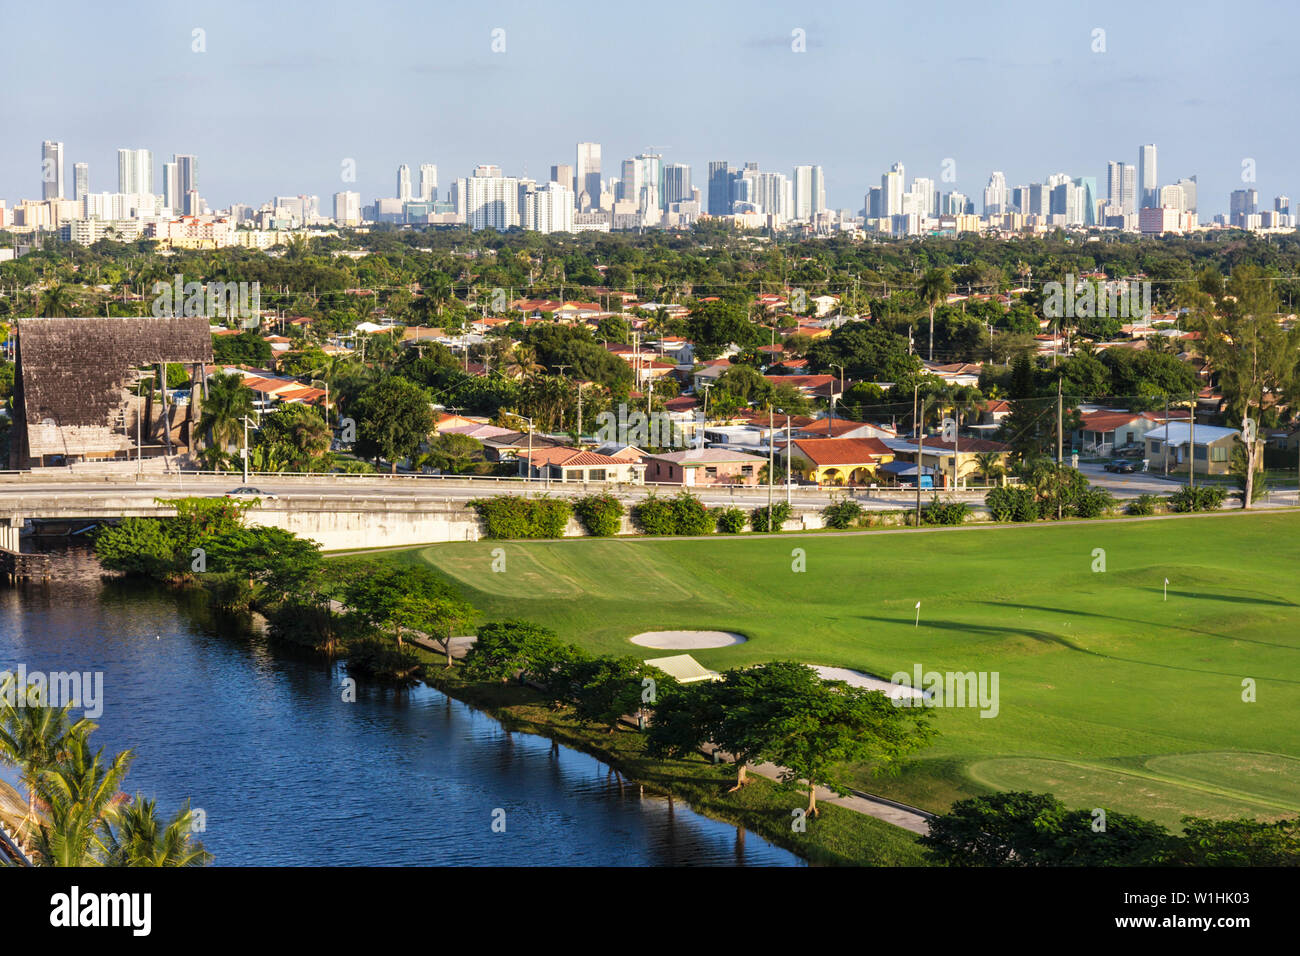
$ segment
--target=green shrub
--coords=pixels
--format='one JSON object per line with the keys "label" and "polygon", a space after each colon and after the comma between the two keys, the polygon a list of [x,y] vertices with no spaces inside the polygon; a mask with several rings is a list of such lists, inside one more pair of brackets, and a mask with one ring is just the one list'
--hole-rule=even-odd
{"label": "green shrub", "polygon": [[1115,498],[1108,489],[1097,487],[1091,487],[1075,495],[1073,503],[1073,512],[1076,517],[1083,518],[1096,518],[1110,511],[1115,506]]}
{"label": "green shrub", "polygon": [[1151,494],[1142,494],[1128,503],[1126,511],[1129,516],[1149,516],[1155,514],[1160,500],[1158,496]]}
{"label": "green shrub", "polygon": [[717,532],[727,534],[736,534],[744,532],[747,523],[747,517],[742,509],[732,507],[715,509]]}
{"label": "green shrub", "polygon": [[968,504],[951,499],[942,502],[936,493],[928,504],[923,507],[921,516],[923,524],[932,525],[958,525],[963,523],[971,510]]}
{"label": "green shrub", "polygon": [[563,538],[572,509],[568,500],[545,497],[527,498],[518,496],[502,495],[483,499],[474,499],[470,503],[484,522],[486,537],[501,539],[540,538]]}
{"label": "green shrub", "polygon": [[360,675],[369,677],[375,680],[404,686],[414,684],[423,671],[423,666],[418,656],[409,648],[399,647],[387,640],[376,637],[364,637],[349,642],[347,649],[347,667],[349,675]]}
{"label": "green shrub", "polygon": [[1184,486],[1169,497],[1171,510],[1181,513],[1197,512],[1218,510],[1224,502],[1226,495],[1225,488],[1218,486]]}
{"label": "green shrub", "polygon": [[103,526],[95,533],[94,544],[97,558],[105,570],[122,572],[131,576],[163,577],[180,570],[179,552],[180,542],[163,521],[153,518],[124,518],[115,526]]}
{"label": "green shrub", "polygon": [[822,509],[822,516],[827,527],[842,530],[851,527],[859,521],[865,511],[859,503],[850,499],[845,499],[829,505]]}
{"label": "green shrub", "polygon": [[658,536],[679,535],[702,535],[710,533],[715,527],[716,519],[698,497],[684,491],[671,498],[663,498],[652,494],[632,507],[632,518],[637,527],[645,534]]}
{"label": "green shrub", "polygon": [[1037,520],[1039,516],[1039,505],[1033,489],[1025,486],[1001,486],[988,491],[985,501],[995,521],[1003,522],[1012,521],[1020,522]]}
{"label": "green shrub", "polygon": [[606,493],[590,495],[579,499],[574,503],[574,512],[590,536],[605,537],[617,535],[621,528],[621,519],[624,512],[621,502],[614,496]]}
{"label": "green shrub", "polygon": [[750,521],[754,531],[774,533],[781,531],[785,522],[792,515],[792,507],[784,502],[776,502],[769,508],[765,506],[754,509],[750,516]]}

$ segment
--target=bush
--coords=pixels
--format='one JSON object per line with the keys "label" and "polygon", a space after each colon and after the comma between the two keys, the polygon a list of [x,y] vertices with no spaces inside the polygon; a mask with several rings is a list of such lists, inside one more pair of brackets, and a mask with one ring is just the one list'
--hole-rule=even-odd
{"label": "bush", "polygon": [[782,529],[785,521],[789,519],[792,513],[792,507],[784,502],[779,502],[772,505],[770,509],[766,506],[757,508],[752,511],[750,517],[751,524],[755,532],[779,533]]}
{"label": "bush", "polygon": [[822,509],[822,516],[827,527],[841,530],[849,528],[859,521],[863,514],[864,510],[860,504],[850,499],[845,499],[829,505]]}
{"label": "bush", "polygon": [[963,523],[970,511],[970,507],[966,503],[953,500],[941,501],[936,493],[931,500],[922,510],[922,523],[929,525],[958,525]]}
{"label": "bush", "polygon": [[727,534],[736,534],[744,532],[747,522],[747,518],[743,510],[734,508],[721,508],[715,509],[717,532]]}
{"label": "bush", "polygon": [[531,499],[517,496],[502,495],[483,499],[475,499],[470,503],[484,522],[486,537],[501,539],[540,538],[563,538],[572,509],[567,500],[544,497]]}
{"label": "bush", "polygon": [[1073,503],[1073,512],[1076,517],[1083,518],[1096,518],[1110,511],[1115,506],[1115,498],[1107,489],[1098,487],[1090,487],[1075,496]]}
{"label": "bush", "polygon": [[1142,494],[1128,504],[1126,511],[1129,516],[1149,516],[1155,514],[1160,500],[1158,496],[1151,494]]}
{"label": "bush", "polygon": [[1033,521],[1039,517],[1039,507],[1033,489],[1023,486],[1001,486],[988,491],[985,500],[986,506],[990,509],[993,519],[1000,522],[1014,521],[1018,522]]}
{"label": "bush", "polygon": [[577,499],[572,509],[590,536],[605,537],[617,535],[621,527],[621,519],[624,512],[622,504],[615,496],[608,494],[596,494]]}
{"label": "bush", "polygon": [[1225,500],[1226,492],[1224,488],[1217,486],[1184,486],[1171,495],[1169,499],[1171,510],[1181,513],[1197,512],[1218,510]]}
{"label": "bush", "polygon": [[180,570],[178,554],[180,543],[163,521],[151,518],[124,518],[115,526],[103,526],[95,533],[94,544],[97,558],[105,570],[122,572],[128,575],[161,578]]}
{"label": "bush", "polygon": [[658,536],[681,535],[701,535],[710,533],[715,528],[716,520],[699,498],[684,491],[669,499],[651,495],[632,507],[632,518],[637,527],[645,534]]}
{"label": "bush", "polygon": [[376,637],[365,637],[350,642],[347,649],[348,675],[363,675],[379,681],[405,686],[414,684],[421,674],[423,667],[419,657],[408,648],[398,647],[383,639]]}

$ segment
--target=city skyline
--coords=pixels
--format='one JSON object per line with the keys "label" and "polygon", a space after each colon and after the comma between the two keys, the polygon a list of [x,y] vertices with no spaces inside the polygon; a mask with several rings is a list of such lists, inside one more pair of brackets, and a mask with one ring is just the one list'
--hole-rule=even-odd
{"label": "city skyline", "polygon": [[[463,11],[402,11],[404,31],[384,40],[385,70],[362,73],[349,44],[387,9],[336,7],[317,19],[240,4],[178,12],[163,8],[131,27],[93,5],[73,4],[102,43],[56,72],[42,69],[38,48],[19,45],[12,53],[12,84],[0,111],[9,147],[0,154],[0,194],[10,202],[37,197],[27,142],[64,141],[67,161],[88,164],[92,192],[112,185],[112,160],[119,147],[148,148],[156,158],[184,152],[205,157],[204,194],[214,209],[282,194],[359,191],[367,200],[391,194],[396,165],[429,161],[457,174],[487,162],[543,183],[552,164],[576,163],[575,142],[600,143],[605,178],[621,160],[650,150],[693,169],[693,182],[703,187],[708,162],[719,159],[782,170],[813,162],[824,167],[828,208],[858,210],[865,190],[900,156],[913,174],[940,182],[944,161],[953,159],[957,178],[944,186],[978,197],[994,169],[1004,172],[1009,186],[1040,181],[1056,169],[1104,182],[1109,161],[1138,164],[1136,145],[1159,143],[1160,185],[1198,175],[1203,218],[1227,212],[1230,192],[1247,185],[1266,195],[1294,193],[1297,133],[1273,120],[1267,88],[1285,88],[1293,70],[1281,56],[1284,23],[1264,34],[1228,12],[1201,5],[1099,5],[1086,16],[1014,3],[1035,16],[985,18],[955,5],[937,4],[932,13],[947,25],[918,48],[884,45],[871,75],[902,77],[896,86],[863,79],[855,52],[862,36],[884,33],[908,16],[901,11],[836,11],[834,17],[782,4],[757,4],[740,27],[725,12],[678,5],[691,27],[636,26],[620,10],[587,20],[591,28],[578,40],[548,13],[499,8],[479,16]],[[301,53],[270,58],[243,41],[252,32],[299,32]],[[1173,66],[1221,56],[1235,44],[1252,52],[1235,71],[1189,71]],[[105,70],[117,41],[156,52],[139,71]],[[542,48],[583,58],[582,83],[568,70],[537,69],[534,58]],[[1152,67],[1150,37],[1177,44],[1168,69]],[[16,32],[40,27],[38,11],[19,9],[10,14]],[[673,69],[644,71],[629,67],[649,56],[664,56]],[[997,61],[983,53],[994,42],[1017,52]],[[1204,135],[1206,112],[1222,113],[1212,138]],[[1241,182],[1245,160],[1254,160],[1256,182]],[[1105,29],[1105,52],[1093,52],[1095,29]],[[355,182],[339,178],[346,160],[355,162]],[[1172,36],[1163,17],[1176,8],[1180,18]],[[493,52],[493,29],[503,29],[502,52]],[[432,35],[438,38],[433,57],[419,47]],[[588,55],[598,49],[622,51],[611,59]]]}

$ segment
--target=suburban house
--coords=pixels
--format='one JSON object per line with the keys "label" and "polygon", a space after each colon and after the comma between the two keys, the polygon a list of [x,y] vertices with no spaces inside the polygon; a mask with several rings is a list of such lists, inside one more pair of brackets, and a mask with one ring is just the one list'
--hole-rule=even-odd
{"label": "suburban house", "polygon": [[526,448],[517,453],[521,476],[564,482],[611,482],[640,483],[644,468],[641,463],[624,458],[619,458],[570,447],[557,446],[544,448],[534,448],[531,455]]}
{"label": "suburban house", "polygon": [[794,428],[794,436],[798,438],[865,438],[892,439],[897,437],[896,432],[887,426],[841,418],[820,418],[808,423]]}
{"label": "suburban house", "polygon": [[[492,433],[473,435],[483,446],[485,459],[494,462],[514,461],[520,454],[526,454],[530,445],[535,450],[544,448],[569,447],[564,441],[538,433],[533,433],[530,440],[529,433],[505,429],[498,429]],[[460,430],[452,429],[453,434]]]}
{"label": "suburban house", "polygon": [[[1228,474],[1233,450],[1240,441],[1240,430],[1199,424],[1194,427],[1188,423],[1173,422],[1147,431],[1144,436],[1146,465],[1150,471],[1171,471],[1187,470],[1191,460],[1195,460],[1195,472],[1219,475]],[[1191,453],[1193,437],[1195,441],[1194,454]]]}
{"label": "suburban house", "polygon": [[[921,466],[933,469],[935,474],[942,476],[942,487],[953,488],[957,483],[980,477],[980,455],[990,453],[997,455],[999,461],[1005,468],[1008,464],[1009,445],[994,440],[974,438],[960,438],[954,451],[954,442],[928,437],[920,445]],[[898,457],[916,464],[918,452],[918,443],[914,438],[887,442]],[[954,460],[956,464],[956,480],[954,480]]]}
{"label": "suburban house", "polygon": [[1112,453],[1115,448],[1133,444],[1141,445],[1144,437],[1148,432],[1170,420],[1187,419],[1190,413],[1186,410],[1171,410],[1167,420],[1164,415],[1151,412],[1135,413],[1127,410],[1100,409],[1081,413],[1082,428],[1074,432],[1074,446],[1088,452],[1103,456]]}
{"label": "suburban house", "polygon": [[794,439],[789,446],[781,449],[782,457],[788,461],[791,472],[799,475],[803,480],[823,484],[865,484],[877,482],[877,467],[894,460],[894,451],[877,437],[861,438],[818,438]]}
{"label": "suburban house", "polygon": [[975,363],[945,363],[923,362],[923,366],[931,374],[940,378],[949,385],[962,386],[978,386],[982,365]]}
{"label": "suburban house", "polygon": [[650,483],[676,484],[688,487],[731,484],[758,485],[761,468],[768,462],[764,457],[718,448],[703,448],[646,456],[645,482]]}

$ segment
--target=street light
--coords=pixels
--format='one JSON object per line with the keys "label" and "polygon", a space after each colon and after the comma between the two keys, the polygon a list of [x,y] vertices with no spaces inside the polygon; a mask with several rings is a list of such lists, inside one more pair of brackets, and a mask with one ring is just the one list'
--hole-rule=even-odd
{"label": "street light", "polygon": [[252,423],[256,429],[256,423],[251,422],[248,416],[242,416],[243,430],[243,446],[242,450],[243,472],[243,481],[246,486],[249,479],[249,469],[248,426]]}
{"label": "street light", "polygon": [[[833,433],[834,421],[834,413],[837,395],[832,387],[831,392],[831,409],[830,424],[827,437],[834,437]],[[828,367],[837,368],[840,370],[840,393],[842,396],[844,389],[844,366],[834,363],[830,363]]]}

